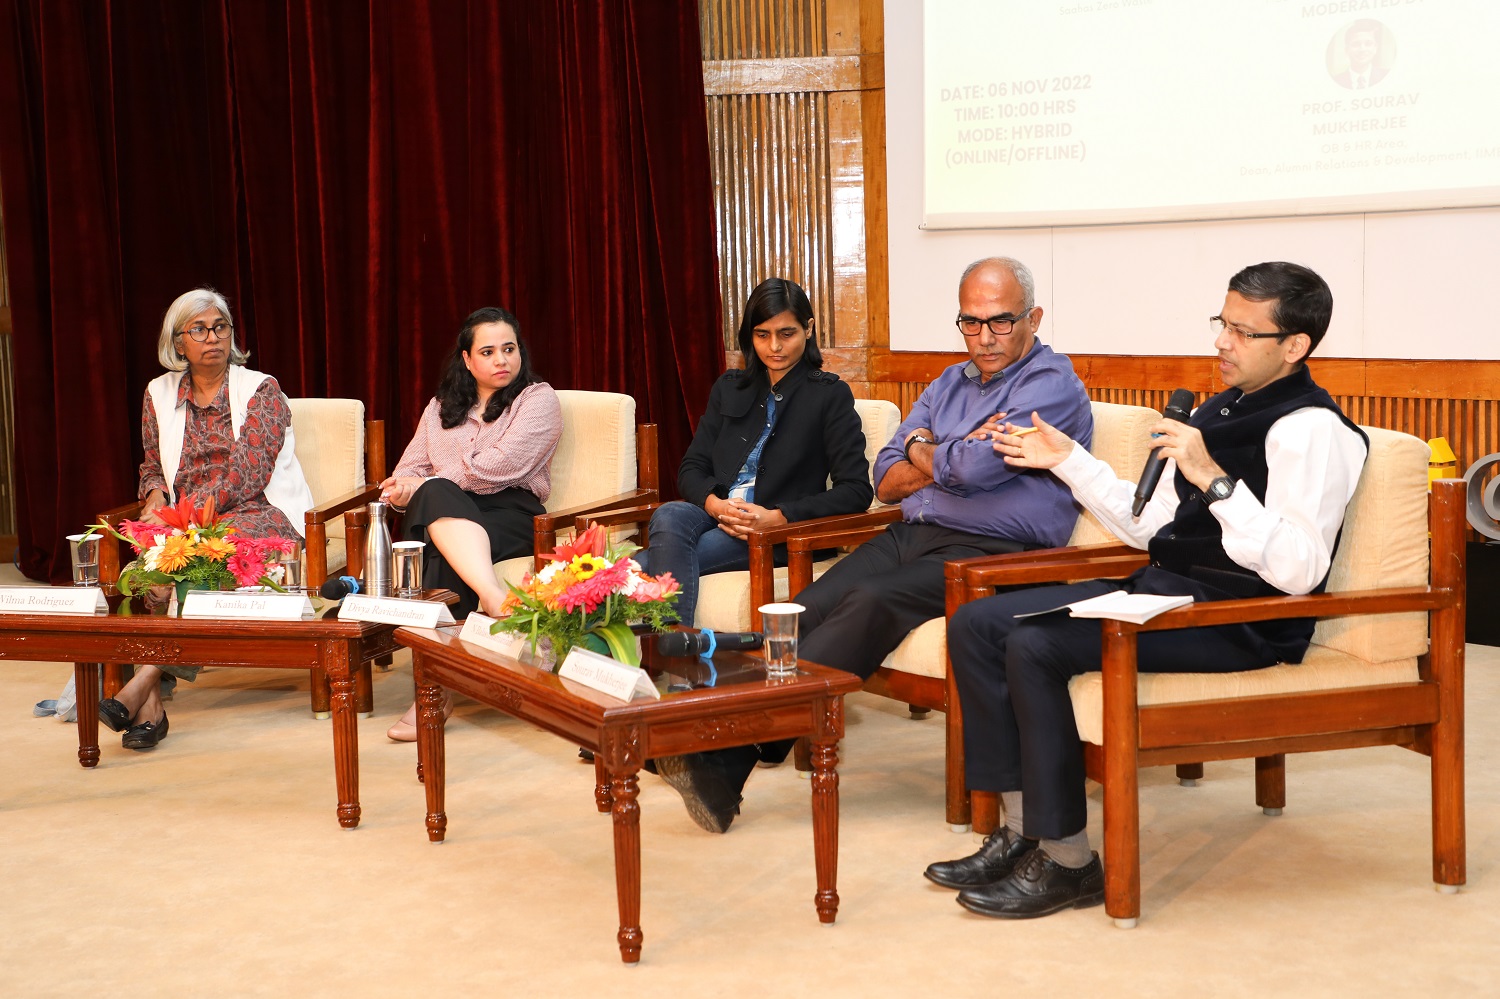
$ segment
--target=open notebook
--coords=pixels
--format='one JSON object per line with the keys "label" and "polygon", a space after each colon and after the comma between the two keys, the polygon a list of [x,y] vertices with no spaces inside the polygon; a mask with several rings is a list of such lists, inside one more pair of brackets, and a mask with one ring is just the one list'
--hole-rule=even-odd
{"label": "open notebook", "polygon": [[1113,591],[1099,596],[1045,610],[1022,614],[1016,617],[1030,617],[1067,610],[1071,616],[1083,618],[1107,618],[1141,624],[1168,610],[1192,603],[1194,599],[1188,595],[1162,595]]}

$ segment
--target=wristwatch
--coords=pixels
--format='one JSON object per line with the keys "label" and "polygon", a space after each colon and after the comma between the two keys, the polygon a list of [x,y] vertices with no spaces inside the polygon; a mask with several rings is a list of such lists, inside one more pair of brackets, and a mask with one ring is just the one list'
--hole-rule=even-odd
{"label": "wristwatch", "polygon": [[917,443],[934,444],[937,442],[920,434],[913,434],[907,441],[903,450],[904,459],[911,462],[910,451],[912,446]]}
{"label": "wristwatch", "polygon": [[1206,503],[1210,505],[1231,495],[1234,490],[1235,483],[1233,479],[1228,476],[1220,476],[1212,481],[1205,491]]}

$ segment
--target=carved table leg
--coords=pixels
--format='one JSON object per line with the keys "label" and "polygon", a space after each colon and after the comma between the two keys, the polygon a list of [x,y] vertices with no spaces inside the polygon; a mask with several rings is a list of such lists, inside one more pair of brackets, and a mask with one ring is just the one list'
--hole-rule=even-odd
{"label": "carved table leg", "polygon": [[839,900],[836,889],[838,850],[838,830],[839,812],[836,738],[814,737],[811,745],[813,830],[817,887],[815,904],[820,922],[830,924],[835,921]]}
{"label": "carved table leg", "polygon": [[96,767],[100,759],[100,750],[98,738],[98,706],[100,698],[100,678],[101,666],[97,663],[75,663],[76,721],[79,747],[77,753],[80,765],[86,768]]}
{"label": "carved table leg", "polygon": [[124,665],[116,663],[103,665],[103,690],[100,696],[114,698],[124,685],[123,671]]}
{"label": "carved table leg", "polygon": [[612,810],[617,891],[620,924],[617,936],[622,961],[633,964],[639,962],[643,939],[643,933],[640,926],[640,823],[638,797],[639,792],[637,770],[631,769],[616,775],[611,783]]}
{"label": "carved table leg", "polygon": [[373,698],[373,686],[371,664],[367,661],[360,664],[355,674],[355,706],[357,711],[367,717],[372,716],[374,711]]}
{"label": "carved table leg", "polygon": [[335,643],[330,647],[327,662],[332,693],[332,721],[339,824],[346,829],[356,828],[360,820],[357,723],[354,700],[354,678],[350,671],[350,659],[357,654],[357,642]]}
{"label": "carved table leg", "polygon": [[330,717],[331,694],[329,677],[325,670],[315,667],[310,672],[310,687],[311,709],[316,719],[325,719]]}
{"label": "carved table leg", "polygon": [[596,806],[599,812],[608,814],[611,810],[611,796],[610,781],[600,754],[596,753],[594,761],[595,777],[596,782],[595,791]]}
{"label": "carved table leg", "polygon": [[424,783],[427,809],[426,824],[429,840],[437,844],[444,841],[448,817],[444,814],[445,749],[444,739],[445,731],[442,710],[442,687],[427,683],[424,675],[421,653],[414,653],[414,676],[416,683],[419,779]]}

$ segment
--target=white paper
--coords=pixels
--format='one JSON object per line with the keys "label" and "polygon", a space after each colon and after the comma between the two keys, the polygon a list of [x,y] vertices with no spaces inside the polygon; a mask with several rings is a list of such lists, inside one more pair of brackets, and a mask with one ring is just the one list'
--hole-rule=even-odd
{"label": "white paper", "polygon": [[108,612],[108,605],[101,587],[55,586],[0,586],[0,613],[18,613],[23,614],[56,613],[90,615]]}
{"label": "white paper", "polygon": [[459,636],[462,641],[480,645],[509,657],[519,659],[528,641],[528,636],[521,633],[491,633],[490,627],[496,620],[474,611],[467,618]]}
{"label": "white paper", "polygon": [[368,621],[411,627],[433,628],[440,624],[452,624],[454,621],[446,605],[438,601],[426,601],[352,594],[344,598],[339,615],[339,620]]}
{"label": "white paper", "polygon": [[643,669],[625,664],[603,655],[575,646],[564,660],[559,675],[614,697],[627,701],[640,697],[660,699],[660,693]]}
{"label": "white paper", "polygon": [[1163,595],[1114,591],[1096,597],[1066,605],[1071,616],[1083,618],[1105,618],[1141,624],[1170,609],[1191,604],[1194,598],[1187,595]]}
{"label": "white paper", "polygon": [[294,621],[311,618],[315,612],[307,593],[198,591],[188,592],[181,617],[186,618],[276,620]]}

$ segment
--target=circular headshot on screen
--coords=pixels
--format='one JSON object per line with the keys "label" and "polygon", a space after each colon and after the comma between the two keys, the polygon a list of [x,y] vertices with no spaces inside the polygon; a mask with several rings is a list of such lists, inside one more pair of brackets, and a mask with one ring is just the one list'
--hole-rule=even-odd
{"label": "circular headshot on screen", "polygon": [[1349,90],[1365,90],[1379,85],[1395,61],[1396,49],[1394,36],[1384,24],[1374,19],[1362,18],[1348,23],[1335,33],[1328,43],[1326,54],[1327,70],[1334,82]]}

